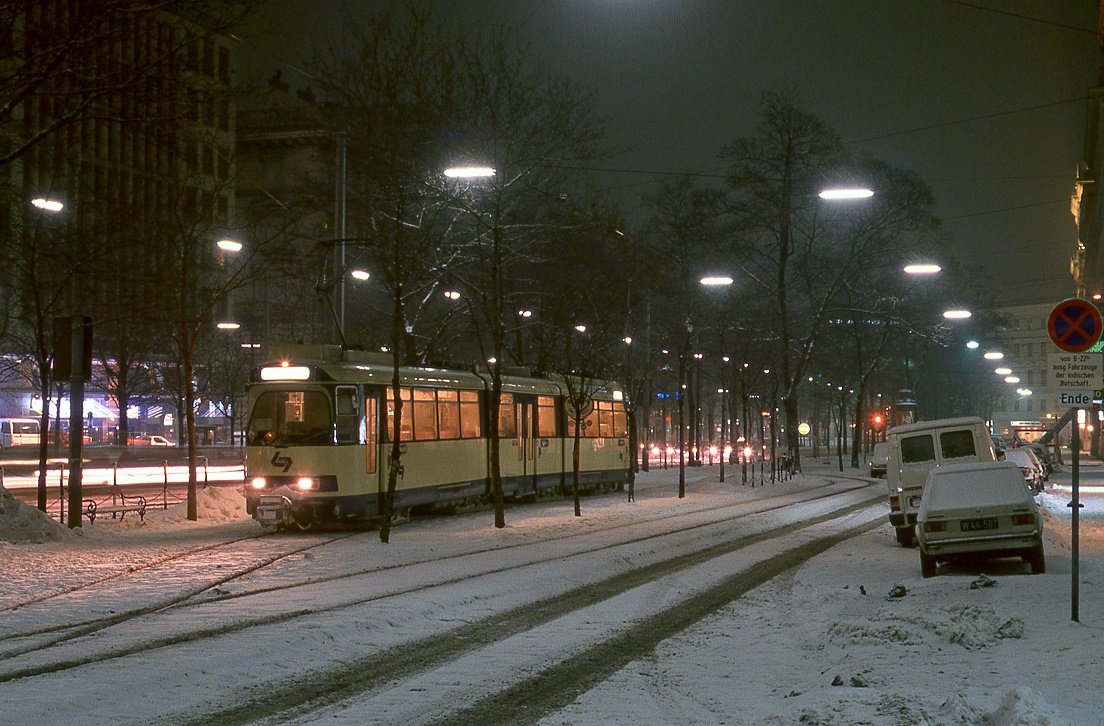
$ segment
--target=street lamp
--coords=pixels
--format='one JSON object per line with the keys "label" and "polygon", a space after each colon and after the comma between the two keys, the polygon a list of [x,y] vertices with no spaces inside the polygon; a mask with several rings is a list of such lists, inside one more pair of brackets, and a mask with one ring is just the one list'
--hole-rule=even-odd
{"label": "street lamp", "polygon": [[931,263],[918,263],[906,265],[903,269],[904,272],[911,275],[927,275],[939,273],[942,269],[940,265]]}
{"label": "street lamp", "polygon": [[361,269],[352,269],[349,274],[352,278],[359,281],[365,281],[370,278],[370,274],[368,271]]}
{"label": "street lamp", "polygon": [[725,286],[733,284],[733,278],[726,276],[707,276],[700,279],[700,284],[704,286]]}
{"label": "street lamp", "polygon": [[450,167],[443,170],[443,174],[448,178],[468,179],[469,178],[485,178],[494,176],[496,171],[493,167],[483,166],[460,166],[456,167]]}
{"label": "street lamp", "polygon": [[943,317],[948,320],[958,320],[967,319],[972,316],[972,312],[964,309],[951,309],[943,312]]}
{"label": "street lamp", "polygon": [[850,200],[871,198],[874,194],[874,191],[868,188],[862,187],[852,187],[848,188],[838,188],[826,189],[819,192],[818,196],[822,199],[831,201],[842,200]]}
{"label": "street lamp", "polygon": [[60,201],[43,197],[37,197],[30,200],[31,205],[41,210],[53,213],[59,212],[64,208],[64,204]]}

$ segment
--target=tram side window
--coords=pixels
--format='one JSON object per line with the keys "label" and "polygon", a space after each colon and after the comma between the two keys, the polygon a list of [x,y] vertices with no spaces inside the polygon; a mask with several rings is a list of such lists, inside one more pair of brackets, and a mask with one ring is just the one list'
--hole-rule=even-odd
{"label": "tram side window", "polygon": [[513,394],[502,393],[501,396],[499,410],[499,438],[515,438],[517,434]]}
{"label": "tram side window", "polygon": [[439,431],[439,439],[456,439],[461,437],[459,392],[454,390],[438,390],[437,408]]}
{"label": "tram side window", "polygon": [[481,419],[479,405],[479,393],[475,391],[460,391],[460,429],[462,438],[481,438],[482,432]]}
{"label": "tram side window", "polygon": [[[400,441],[408,441],[413,439],[412,416],[411,389],[407,388],[401,388],[400,393],[402,404],[400,420]],[[383,438],[388,441],[393,440],[394,422],[394,392],[392,388],[387,388],[387,428]]]}
{"label": "tram side window", "polygon": [[628,436],[628,422],[627,415],[624,404],[616,402],[612,404],[613,408],[613,436],[623,438]]}
{"label": "tram side window", "polygon": [[595,403],[598,411],[598,436],[604,438],[612,437],[614,433],[613,415],[612,404],[608,402],[600,401]]}
{"label": "tram side window", "polygon": [[359,440],[360,428],[360,412],[358,390],[352,386],[338,386],[335,391],[335,402],[338,443],[363,443]]}
{"label": "tram side window", "polygon": [[555,399],[549,396],[539,396],[537,401],[538,411],[538,436],[543,437],[555,437],[559,435],[558,432]]}
{"label": "tram side window", "polygon": [[435,390],[414,389],[413,394],[413,413],[414,435],[415,440],[432,440],[437,439],[437,410]]}

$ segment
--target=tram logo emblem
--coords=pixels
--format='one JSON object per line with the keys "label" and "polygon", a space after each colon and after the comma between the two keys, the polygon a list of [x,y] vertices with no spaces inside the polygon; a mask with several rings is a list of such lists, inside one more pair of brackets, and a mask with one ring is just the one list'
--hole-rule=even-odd
{"label": "tram logo emblem", "polygon": [[276,467],[282,467],[283,472],[287,473],[291,467],[293,462],[291,457],[282,455],[278,450],[274,454],[271,460],[271,464]]}

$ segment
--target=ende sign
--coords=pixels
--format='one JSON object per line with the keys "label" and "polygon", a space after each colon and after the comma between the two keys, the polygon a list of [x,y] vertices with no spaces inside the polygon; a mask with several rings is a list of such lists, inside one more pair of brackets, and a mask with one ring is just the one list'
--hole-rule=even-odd
{"label": "ende sign", "polygon": [[1049,358],[1051,375],[1057,395],[1057,405],[1061,407],[1086,407],[1092,405],[1094,391],[1104,387],[1104,368],[1101,364],[1102,357],[1098,354],[1072,353],[1050,353]]}

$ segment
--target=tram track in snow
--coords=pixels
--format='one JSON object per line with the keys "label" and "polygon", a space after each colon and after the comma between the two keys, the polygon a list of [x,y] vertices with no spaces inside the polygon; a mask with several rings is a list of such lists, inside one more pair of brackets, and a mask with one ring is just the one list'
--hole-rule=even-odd
{"label": "tram track in snow", "polygon": [[[475,621],[317,672],[297,676],[281,689],[268,684],[241,693],[233,706],[199,716],[163,719],[160,723],[205,726],[259,723],[311,722],[321,715],[362,706],[356,713],[389,713],[389,717],[407,723],[484,724],[531,723],[571,703],[577,696],[628,663],[649,653],[658,643],[710,615],[742,595],[844,541],[884,524],[874,500],[866,499],[804,521],[673,557]],[[563,633],[563,623],[573,618],[592,625],[594,609],[618,612],[615,600],[626,593],[744,550],[768,550],[779,544],[781,550],[729,575],[720,577],[716,584],[589,642],[593,632],[581,638],[587,644],[559,659],[554,654],[546,667],[535,666],[511,681],[508,674],[481,673],[482,667],[512,659],[495,651],[519,648],[510,641],[526,638],[525,650],[558,640],[529,633],[549,627]],[[425,693],[429,704],[414,713],[396,713],[389,709],[410,701],[400,695],[411,690]],[[847,524],[794,545],[781,544],[823,526],[843,522]],[[456,683],[457,673],[479,673],[466,680]],[[441,694],[438,688],[463,690]],[[396,692],[398,701],[387,701]]]}
{"label": "tram track in snow", "polygon": [[[358,533],[345,533],[325,537],[321,541],[297,542],[290,538],[279,538],[266,531],[249,536],[189,549],[46,595],[13,604],[0,608],[0,613],[15,614],[30,607],[85,596],[92,590],[99,588],[109,588],[125,580],[154,577],[158,570],[181,567],[182,563],[199,558],[208,558],[212,553],[220,551],[227,552],[242,544],[270,537],[276,551],[260,553],[260,557],[218,577],[205,579],[198,584],[190,586],[182,593],[151,601],[138,607],[112,612],[108,615],[63,622],[21,630],[0,630],[0,662],[119,624],[131,619],[173,607],[197,595],[281,561],[353,536]],[[53,636],[47,643],[29,647],[20,647],[17,641],[52,634]]]}
{"label": "tram track in snow", "polygon": [[[142,637],[142,617],[171,615],[171,611],[189,608],[183,602],[154,610],[148,608],[141,614],[106,622],[97,630],[106,630],[127,620],[133,621],[127,631],[133,636],[129,642],[110,642],[89,649],[87,641],[83,642],[79,654],[54,658],[48,654],[64,642],[43,643],[41,648],[27,649],[24,654],[33,653],[43,657],[42,662],[0,673],[0,683],[30,676],[56,672],[106,660],[117,659],[183,643],[193,643],[209,640],[217,644],[217,639],[247,630],[356,607],[387,599],[413,596],[435,589],[444,588],[474,576],[467,574],[456,577],[435,577],[426,582],[406,587],[393,587],[365,597],[349,598],[327,604],[297,608],[249,617],[232,617],[221,622],[203,619],[204,626],[176,631],[169,637]],[[736,519],[759,515],[766,511],[812,502],[830,496],[844,496],[870,484],[864,482],[862,486],[844,488],[818,494],[796,502],[792,495],[779,502],[744,513],[734,518],[724,517],[677,530],[628,538],[600,547],[581,548],[566,557],[579,557],[615,547],[625,548],[660,537],[686,536],[688,531],[705,527],[725,527]],[[625,577],[652,577],[712,554],[716,549],[708,547],[693,554],[688,558],[678,557],[634,568],[628,572],[609,578],[606,589],[627,586]],[[487,568],[473,577],[485,578],[522,568],[537,567],[565,557],[561,554],[551,557],[530,559],[496,568]],[[768,529],[756,535],[725,543],[722,547],[737,548],[807,525],[793,524]],[[489,549],[420,563],[431,565],[453,557],[486,555]],[[860,506],[867,506],[883,497],[879,494],[860,498]],[[654,520],[645,520],[611,529],[654,524]],[[671,516],[701,516],[703,509]],[[200,601],[189,604],[197,608],[219,603]],[[738,505],[726,505],[709,510],[730,509]],[[571,599],[556,597],[556,602],[571,603]],[[79,634],[65,637],[65,641],[79,639]],[[591,597],[580,591],[574,597]],[[379,574],[371,570],[360,574],[367,575]],[[459,638],[464,642],[470,641],[470,635]],[[744,503],[744,510],[756,502]],[[416,563],[408,563],[403,567],[416,567]],[[588,592],[606,591],[582,588]],[[284,588],[303,587],[303,583]],[[547,605],[553,609],[561,605]]]}
{"label": "tram track in snow", "polygon": [[[532,547],[536,544],[589,537],[591,531],[553,535],[540,540],[470,549],[432,558],[410,560],[395,564],[374,566],[322,577],[309,577],[291,582],[230,592],[222,588],[292,557],[367,532],[335,533],[303,545],[298,542],[303,537],[317,538],[318,533],[281,535],[264,531],[251,536],[191,549],[38,598],[0,608],[0,613],[15,612],[30,606],[81,596],[93,588],[111,587],[121,580],[152,577],[155,569],[178,566],[192,558],[209,556],[214,552],[227,551],[245,542],[267,539],[276,549],[276,553],[249,553],[253,560],[215,578],[205,579],[172,596],[162,596],[136,607],[124,608],[102,616],[79,619],[19,630],[0,630],[0,662],[42,650],[159,612],[320,585],[419,565],[442,564],[487,553]],[[772,495],[746,503],[729,503],[666,515],[602,528],[607,532],[648,528],[669,520],[704,520],[682,528],[682,532],[715,525],[727,519],[711,519],[712,515],[736,509],[744,516],[764,513],[866,487],[870,483],[861,479],[854,487],[839,489],[839,484],[849,478],[833,479],[802,492],[798,500],[793,493]],[[590,551],[642,542],[658,535],[628,538]],[[401,591],[385,593],[379,597],[405,594]]]}

